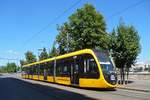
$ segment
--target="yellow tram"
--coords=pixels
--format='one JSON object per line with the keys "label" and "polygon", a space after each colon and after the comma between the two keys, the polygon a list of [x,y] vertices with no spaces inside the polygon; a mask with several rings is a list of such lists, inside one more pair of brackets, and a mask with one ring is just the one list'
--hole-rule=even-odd
{"label": "yellow tram", "polygon": [[46,59],[41,61],[36,62],[29,64],[23,66],[22,71],[22,78],[38,80],[44,81],[57,83],[60,84],[77,86],[81,87],[100,88],[115,88],[117,84],[117,76],[115,70],[115,69],[107,51],[102,51],[87,49],[83,49],[85,50],[81,50],[70,53],[55,57]]}

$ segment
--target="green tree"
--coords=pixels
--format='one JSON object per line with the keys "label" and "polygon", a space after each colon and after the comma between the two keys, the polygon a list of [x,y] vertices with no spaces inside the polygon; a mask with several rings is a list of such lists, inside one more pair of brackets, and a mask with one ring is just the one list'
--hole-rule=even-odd
{"label": "green tree", "polygon": [[58,28],[59,32],[58,36],[56,37],[56,41],[58,44],[58,46],[60,53],[64,53],[68,51],[70,52],[71,51],[83,49],[88,48],[94,49],[95,48],[102,48],[107,49],[108,47],[108,35],[106,32],[106,24],[104,20],[104,17],[98,12],[96,10],[91,4],[85,4],[83,8],[77,9],[77,11],[69,17],[69,21],[64,23],[61,27]]}
{"label": "green tree", "polygon": [[15,63],[7,63],[6,68],[7,66],[7,72],[10,72],[8,73],[12,72],[16,72],[17,71],[17,67]]}
{"label": "green tree", "polygon": [[57,50],[54,43],[52,47],[52,48],[49,54],[49,56],[50,58],[58,55],[57,52]]}
{"label": "green tree", "polygon": [[[60,50],[60,54],[63,54],[67,52],[67,50],[70,51],[72,51],[73,47],[74,46],[70,46],[74,43],[73,41],[75,40],[71,39],[70,33],[71,35],[71,30],[69,29],[71,29],[67,22],[66,22],[60,27],[58,27],[59,34],[58,34],[56,38],[56,42],[57,42],[59,46],[58,47],[59,52]],[[56,49],[53,45],[51,53],[53,50],[54,49]]]}
{"label": "green tree", "polygon": [[22,66],[28,63],[24,60],[20,60],[20,65]]}
{"label": "green tree", "polygon": [[31,63],[37,61],[36,56],[32,53],[34,52],[28,51],[25,53],[26,62],[29,63]]}
{"label": "green tree", "polygon": [[48,58],[48,54],[45,47],[44,49],[43,47],[42,51],[39,56],[39,60],[43,60],[47,58]]}
{"label": "green tree", "polygon": [[0,66],[0,73],[6,73],[7,71],[7,67],[5,66]]}
{"label": "green tree", "polygon": [[121,81],[123,84],[125,80],[125,69],[126,69],[128,73],[130,67],[135,63],[137,57],[140,52],[141,48],[140,43],[140,38],[136,29],[132,26],[127,26],[122,22],[120,22],[119,26],[115,29],[113,29],[113,31],[111,35],[110,44],[111,45],[109,45],[112,52],[112,56],[113,55],[116,66],[116,67],[120,69]]}

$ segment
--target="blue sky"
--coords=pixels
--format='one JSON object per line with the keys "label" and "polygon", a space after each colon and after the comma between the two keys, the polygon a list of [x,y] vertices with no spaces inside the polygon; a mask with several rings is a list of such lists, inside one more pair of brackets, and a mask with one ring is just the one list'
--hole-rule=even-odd
{"label": "blue sky", "polygon": [[[150,1],[148,0],[143,0],[140,5],[134,6],[129,8],[131,9],[123,10],[124,9],[140,1],[141,0],[83,0],[71,9],[64,14],[57,20],[53,23],[51,23],[53,20],[72,5],[78,1],[76,0],[0,0],[0,58],[21,59],[25,58],[24,57],[24,53],[28,50],[29,50],[33,51],[37,56],[38,54],[38,49],[45,47],[46,47],[48,51],[49,51],[54,41],[56,36],[58,33],[57,29],[57,25],[60,25],[66,21],[71,14],[75,12],[77,8],[81,8],[85,3],[90,3],[94,5],[97,11],[101,13],[105,18],[107,26],[107,32],[111,32],[113,28],[117,26],[120,18],[123,18],[124,22],[128,25],[133,25],[138,31],[141,38],[140,42],[142,47],[142,50],[138,57],[138,60],[143,61],[145,61],[150,60],[150,44],[149,46],[150,38],[150,29],[149,31],[150,25],[150,12],[149,14],[150,6]],[[32,38],[34,34],[35,34],[41,30],[45,25],[50,24],[50,26],[40,33]],[[13,62],[13,60],[4,60],[0,59],[0,65],[4,65],[8,62]],[[116,13],[120,11],[124,11],[121,13]],[[18,65],[20,63],[14,60]]]}

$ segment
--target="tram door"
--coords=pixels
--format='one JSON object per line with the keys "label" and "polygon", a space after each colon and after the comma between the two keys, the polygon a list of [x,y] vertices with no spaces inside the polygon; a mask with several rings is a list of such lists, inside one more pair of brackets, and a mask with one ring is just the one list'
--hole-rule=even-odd
{"label": "tram door", "polygon": [[43,66],[43,70],[44,80],[48,80],[47,79],[48,71],[47,73],[48,67],[48,63],[45,63]]}
{"label": "tram door", "polygon": [[44,80],[47,80],[47,72],[45,68],[44,71]]}
{"label": "tram door", "polygon": [[79,65],[77,63],[77,56],[74,56],[73,59],[73,63],[71,65],[71,83],[74,85],[79,85]]}

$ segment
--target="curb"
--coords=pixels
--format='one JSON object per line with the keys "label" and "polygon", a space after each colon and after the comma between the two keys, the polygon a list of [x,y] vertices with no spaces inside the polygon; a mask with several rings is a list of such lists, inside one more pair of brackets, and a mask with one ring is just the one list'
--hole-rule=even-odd
{"label": "curb", "polygon": [[117,88],[121,89],[130,90],[143,92],[150,92],[150,90],[146,90],[142,89],[133,88],[121,86],[117,86]]}

